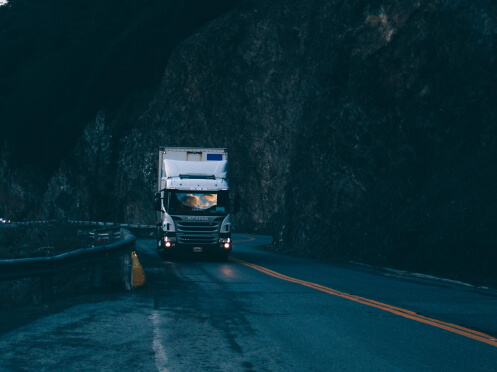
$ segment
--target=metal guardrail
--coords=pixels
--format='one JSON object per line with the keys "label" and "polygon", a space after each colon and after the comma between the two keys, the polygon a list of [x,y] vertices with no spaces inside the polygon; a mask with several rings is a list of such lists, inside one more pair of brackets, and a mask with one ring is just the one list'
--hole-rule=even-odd
{"label": "metal guardrail", "polygon": [[120,239],[121,235],[121,230],[120,226],[115,228],[111,228],[101,229],[91,231],[88,233],[89,237],[93,239],[94,243],[103,243],[101,242],[109,243],[117,239]]}
{"label": "metal guardrail", "polygon": [[105,226],[114,227],[134,228],[137,229],[147,229],[156,228],[156,226],[154,225],[138,224],[127,224],[111,222],[86,221],[70,220],[68,220],[68,223],[85,226],[100,226],[107,227]]}
{"label": "metal guardrail", "polygon": [[[90,226],[113,227],[119,227],[141,229],[146,229],[155,228],[155,225],[139,224],[129,224],[113,222],[88,221],[73,220],[67,220],[67,223],[84,226]],[[39,225],[45,225],[45,224],[61,222],[57,220],[41,220],[39,221],[11,221],[8,225],[28,226]]]}
{"label": "metal guardrail", "polygon": [[[101,242],[105,242],[107,244],[100,245],[96,244],[92,247],[80,249],[70,252],[51,257],[0,260],[0,281],[10,280],[31,277],[40,277],[42,285],[44,303],[52,301],[53,297],[53,275],[59,272],[78,266],[82,266],[90,264],[94,264],[92,283],[97,288],[100,284],[102,265],[103,261],[111,257],[119,255],[124,256],[134,250],[136,240],[135,236],[125,229],[119,228],[119,237],[117,237],[114,231],[102,231],[110,229],[104,229],[94,232],[94,241],[98,242],[98,238],[102,238]],[[113,242],[105,241],[104,237],[111,237],[120,240]]]}
{"label": "metal guardrail", "polygon": [[56,220],[42,220],[38,221],[28,221],[20,222],[12,221],[8,224],[12,225],[29,226],[47,224],[57,222]]}

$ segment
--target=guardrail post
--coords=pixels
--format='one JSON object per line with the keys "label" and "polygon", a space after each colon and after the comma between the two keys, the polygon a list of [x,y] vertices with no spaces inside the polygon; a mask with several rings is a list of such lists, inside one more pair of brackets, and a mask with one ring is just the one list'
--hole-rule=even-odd
{"label": "guardrail post", "polygon": [[43,304],[47,304],[53,301],[53,275],[51,274],[46,274],[41,276],[42,298]]}
{"label": "guardrail post", "polygon": [[128,252],[122,256],[122,275],[124,283],[126,290],[130,291],[132,288],[133,279],[132,274],[133,276],[133,271],[131,254],[132,253]]}
{"label": "guardrail post", "polygon": [[102,261],[98,261],[93,265],[92,274],[92,286],[95,288],[100,288],[101,284],[102,272],[103,263]]}

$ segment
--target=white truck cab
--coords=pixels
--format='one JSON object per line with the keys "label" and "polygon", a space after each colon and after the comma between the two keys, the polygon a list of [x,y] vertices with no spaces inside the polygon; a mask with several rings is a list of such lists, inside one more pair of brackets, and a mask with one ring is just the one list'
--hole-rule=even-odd
{"label": "white truck cab", "polygon": [[194,254],[205,253],[223,260],[227,260],[232,249],[231,228],[231,214],[234,210],[231,205],[227,175],[228,151],[223,148],[196,148],[162,147],[159,150],[158,179],[158,189],[155,200],[155,205],[158,212],[157,241],[157,249],[160,256],[166,258],[181,254]]}

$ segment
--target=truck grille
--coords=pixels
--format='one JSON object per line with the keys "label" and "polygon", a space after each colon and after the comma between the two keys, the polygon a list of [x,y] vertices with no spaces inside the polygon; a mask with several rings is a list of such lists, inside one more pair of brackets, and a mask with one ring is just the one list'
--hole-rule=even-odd
{"label": "truck grille", "polygon": [[210,245],[218,243],[220,225],[224,217],[215,218],[210,221],[184,221],[181,217],[173,217],[176,224],[176,234],[178,243],[192,245]]}

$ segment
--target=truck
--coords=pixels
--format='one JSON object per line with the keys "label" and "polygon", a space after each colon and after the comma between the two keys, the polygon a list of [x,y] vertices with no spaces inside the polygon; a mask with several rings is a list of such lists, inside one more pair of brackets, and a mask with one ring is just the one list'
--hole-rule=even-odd
{"label": "truck", "polygon": [[239,209],[237,198],[230,198],[230,191],[227,178],[228,172],[228,151],[224,148],[197,148],[175,147],[159,147],[158,179],[158,189],[155,195],[155,208],[158,214],[157,223],[157,253],[166,260],[179,255],[204,254],[225,261],[229,258],[233,243],[231,235],[232,228],[231,215]]}

